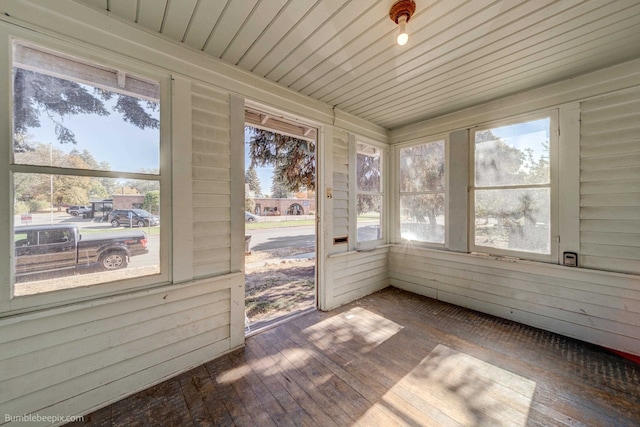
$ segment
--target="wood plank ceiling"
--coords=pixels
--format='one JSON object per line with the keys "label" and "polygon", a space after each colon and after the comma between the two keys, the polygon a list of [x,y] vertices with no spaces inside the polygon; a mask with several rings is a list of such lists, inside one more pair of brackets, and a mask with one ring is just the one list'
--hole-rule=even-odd
{"label": "wood plank ceiling", "polygon": [[640,0],[415,0],[418,8],[407,26],[410,36],[408,44],[402,47],[394,44],[398,26],[387,17],[392,0],[74,0],[175,41],[389,129],[417,122],[525,90],[640,57]]}

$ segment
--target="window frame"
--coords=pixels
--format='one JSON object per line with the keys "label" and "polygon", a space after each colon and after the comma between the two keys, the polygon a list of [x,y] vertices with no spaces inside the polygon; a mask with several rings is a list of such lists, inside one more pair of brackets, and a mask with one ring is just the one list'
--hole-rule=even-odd
{"label": "window frame", "polygon": [[[397,238],[395,240],[404,244],[409,244],[416,246],[444,249],[448,247],[449,237],[448,233],[449,213],[449,200],[450,194],[449,175],[450,147],[448,134],[436,135],[410,142],[399,144],[395,147],[395,172],[396,178],[394,183],[395,193],[395,201],[396,209],[394,213],[396,234]],[[401,196],[408,193],[412,195],[421,194],[444,194],[445,199],[444,208],[444,238],[442,243],[416,240],[411,240],[402,238],[401,208]],[[444,173],[444,191],[403,192],[401,188],[401,150],[411,148],[438,142],[444,143],[444,154],[443,161],[445,170]]]}
{"label": "window frame", "polygon": [[[170,256],[172,242],[171,171],[172,166],[171,155],[171,110],[172,106],[171,87],[171,77],[167,72],[114,52],[95,47],[56,38],[18,28],[1,28],[0,41],[6,47],[0,50],[0,65],[10,71],[0,78],[0,84],[7,88],[7,95],[0,98],[0,110],[7,119],[0,127],[0,148],[6,155],[0,165],[0,172],[5,176],[0,181],[10,190],[0,194],[0,204],[4,205],[8,220],[4,222],[0,235],[5,242],[0,252],[7,254],[0,261],[0,270],[5,270],[0,276],[0,314],[5,315],[25,312],[129,292],[170,283],[172,271]],[[14,249],[14,182],[13,177],[15,173],[79,176],[103,178],[157,180],[160,184],[160,210],[166,218],[160,231],[159,273],[85,286],[24,295],[15,296]],[[13,161],[13,119],[14,91],[12,77],[14,43],[35,47],[45,52],[49,51],[77,58],[91,65],[117,70],[158,82],[160,86],[159,173],[155,174],[104,171],[88,169],[77,169],[18,164]]]}
{"label": "window frame", "polygon": [[[386,221],[387,197],[387,187],[385,167],[388,162],[388,154],[387,145],[357,136],[359,137],[352,138],[351,151],[352,166],[350,172],[351,179],[350,182],[353,189],[352,196],[350,199],[351,223],[351,234],[350,240],[355,243],[353,247],[357,250],[364,250],[373,249],[385,243],[388,234]],[[357,201],[359,195],[381,196],[380,217],[380,238],[374,240],[358,241],[358,224]],[[358,187],[357,164],[358,146],[361,144],[377,149],[380,154],[380,191],[361,191]]]}
{"label": "window frame", "polygon": [[[556,263],[558,259],[559,225],[559,205],[558,196],[559,176],[558,161],[559,153],[558,149],[559,131],[559,112],[558,108],[554,108],[483,123],[470,129],[469,136],[469,153],[468,218],[468,246],[471,253],[485,254],[503,257],[511,257],[526,260]],[[476,190],[509,189],[525,189],[527,188],[549,188],[549,216],[550,220],[549,235],[549,253],[547,254],[530,251],[503,249],[488,246],[476,245],[475,240],[476,225],[475,210]],[[515,125],[537,120],[549,118],[549,168],[550,176],[548,184],[527,184],[482,186],[476,187],[475,182],[476,169],[475,164],[475,134],[480,131],[501,127]]]}

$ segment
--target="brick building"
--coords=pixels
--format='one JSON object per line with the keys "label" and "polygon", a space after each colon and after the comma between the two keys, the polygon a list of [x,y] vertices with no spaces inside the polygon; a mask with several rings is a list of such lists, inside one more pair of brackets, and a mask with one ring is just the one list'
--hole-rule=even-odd
{"label": "brick building", "polygon": [[255,198],[255,206],[254,213],[258,215],[308,215],[312,212],[316,212],[316,206],[315,199],[303,198]]}

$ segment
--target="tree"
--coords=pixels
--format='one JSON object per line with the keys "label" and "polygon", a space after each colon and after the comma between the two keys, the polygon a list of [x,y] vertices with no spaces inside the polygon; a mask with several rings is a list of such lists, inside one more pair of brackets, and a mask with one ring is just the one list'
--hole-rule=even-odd
{"label": "tree", "polygon": [[[381,181],[380,158],[381,157],[358,153],[356,163],[357,167],[356,176],[358,190],[367,191],[379,192],[381,188]],[[380,212],[381,206],[381,199],[379,196],[367,194],[359,194],[357,198],[357,211],[359,215],[366,212]]]}
{"label": "tree", "polygon": [[56,139],[61,143],[77,143],[75,133],[64,125],[64,120],[67,116],[82,114],[90,114],[105,116],[111,114],[105,106],[104,102],[116,97],[115,104],[111,109],[121,114],[124,120],[141,129],[150,128],[159,129],[159,121],[151,116],[141,104],[146,103],[147,108],[156,111],[159,106],[156,102],[144,101],[138,98],[122,94],[118,94],[67,80],[15,67],[14,72],[14,152],[24,152],[33,148],[24,137],[30,128],[36,128],[41,126],[40,119],[42,113],[55,124]]}
{"label": "tree", "polygon": [[475,181],[477,186],[510,185],[523,183],[523,179],[521,169],[525,160],[525,153],[517,148],[508,144],[502,139],[497,137],[489,130],[484,130],[476,133],[475,143]]}
{"label": "tree", "polygon": [[410,193],[433,192],[429,194],[420,194],[406,195],[401,198],[401,204],[404,211],[419,224],[425,222],[425,215],[429,222],[431,236],[437,231],[437,216],[444,214],[445,204],[444,192],[445,186],[445,164],[444,143],[428,143],[401,150],[400,159],[400,191]]}
{"label": "tree", "polygon": [[160,194],[159,190],[148,191],[144,196],[143,205],[143,209],[144,209],[151,213],[155,214],[159,214],[160,204]]}
{"label": "tree", "polygon": [[256,202],[255,204],[255,199],[251,198],[245,198],[245,211],[253,213],[254,211],[255,213]]}
{"label": "tree", "polygon": [[[34,200],[50,204],[52,196],[54,201],[58,204],[59,210],[62,203],[74,205],[86,205],[91,197],[102,198],[111,194],[102,182],[109,179],[70,175],[24,174],[14,174],[14,194],[16,201],[30,202]],[[15,162],[21,164],[44,165],[60,166],[78,169],[87,169],[97,162],[87,151],[80,152],[73,150],[68,154],[48,144],[44,144],[28,141],[31,150],[15,153]]]}
{"label": "tree", "polygon": [[274,175],[279,182],[277,186],[284,186],[289,194],[303,190],[315,190],[315,143],[313,142],[271,132],[265,130],[247,127],[251,134],[249,145],[249,155],[251,159],[250,168],[257,166],[272,166],[274,170]]}
{"label": "tree", "polygon": [[[549,141],[537,141],[540,154],[536,160],[533,149],[527,148],[521,149],[495,136],[489,131],[476,133],[476,171],[475,180],[477,188],[475,192],[475,213],[477,224],[485,226],[476,228],[476,242],[486,243],[492,246],[526,250],[548,250],[550,243],[549,222],[550,208],[549,189],[550,175],[548,151]],[[491,218],[495,219],[493,226],[488,226]],[[480,218],[485,222],[479,223]]]}
{"label": "tree", "polygon": [[[152,191],[160,191],[160,184],[158,180],[125,180],[123,187],[133,189],[139,194],[145,194]],[[142,169],[138,172],[158,175],[158,170],[156,169]],[[113,192],[117,192],[119,190],[115,189]]]}
{"label": "tree", "polygon": [[291,197],[291,192],[286,182],[280,178],[274,177],[272,184],[271,191],[271,197],[276,198],[287,198]]}
{"label": "tree", "polygon": [[245,184],[248,184],[251,191],[253,191],[256,196],[260,196],[262,193],[260,180],[254,167],[250,167],[245,174]]}

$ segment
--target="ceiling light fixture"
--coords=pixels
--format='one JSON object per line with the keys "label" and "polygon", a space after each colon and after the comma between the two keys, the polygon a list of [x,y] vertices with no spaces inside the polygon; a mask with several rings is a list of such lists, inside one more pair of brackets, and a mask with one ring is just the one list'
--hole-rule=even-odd
{"label": "ceiling light fixture", "polygon": [[397,24],[399,25],[399,33],[396,40],[399,45],[405,45],[408,40],[408,35],[406,31],[406,23],[408,23],[416,8],[416,3],[412,0],[397,0],[391,7],[389,14],[390,18]]}

